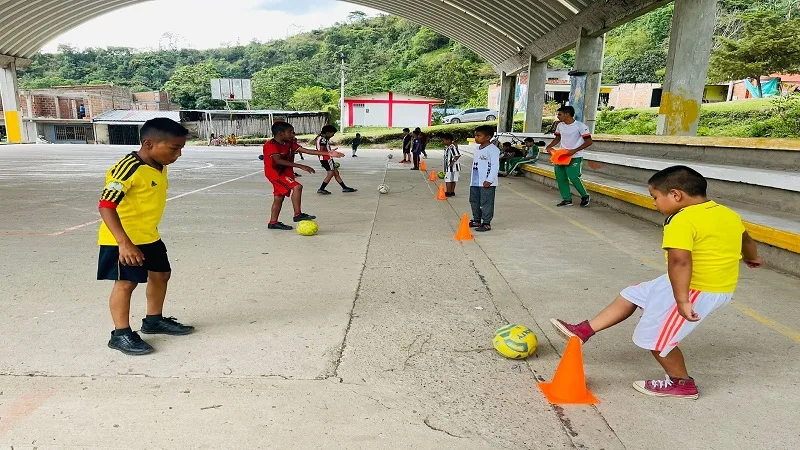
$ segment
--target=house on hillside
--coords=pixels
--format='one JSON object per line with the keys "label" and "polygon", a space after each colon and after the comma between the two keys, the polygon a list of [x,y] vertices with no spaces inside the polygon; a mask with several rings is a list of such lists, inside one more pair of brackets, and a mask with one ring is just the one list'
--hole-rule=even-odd
{"label": "house on hillside", "polygon": [[[571,85],[569,74],[569,69],[548,69],[547,71],[544,98],[545,103],[554,102],[563,106],[568,104]],[[528,93],[528,76],[527,72],[523,72],[518,75],[515,93],[515,112],[524,112]],[[499,109],[500,105],[500,94],[501,92],[499,83],[488,86],[488,95],[487,104],[489,108]],[[609,103],[612,86],[607,85],[603,85],[600,92],[599,105],[605,105]]]}
{"label": "house on hillside", "polygon": [[342,113],[342,127],[360,126],[383,127],[407,127],[411,128],[432,125],[433,106],[444,103],[440,99],[389,92],[378,93],[344,98],[344,109]]}
{"label": "house on hillside", "polygon": [[[155,91],[140,93],[132,93],[128,88],[108,84],[104,85],[64,86],[38,89],[20,90],[20,102],[24,126],[29,127],[31,134],[42,136],[48,141],[58,143],[95,143],[94,129],[92,121],[95,117],[114,110],[144,110],[161,111],[176,110],[180,106],[170,102],[167,92]],[[0,130],[4,125],[2,104],[0,102]]]}

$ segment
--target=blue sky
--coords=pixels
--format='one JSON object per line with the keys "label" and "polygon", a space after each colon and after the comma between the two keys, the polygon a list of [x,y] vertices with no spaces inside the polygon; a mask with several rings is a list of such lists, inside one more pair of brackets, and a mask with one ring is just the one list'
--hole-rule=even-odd
{"label": "blue sky", "polygon": [[276,39],[322,27],[344,20],[351,11],[360,10],[374,16],[378,11],[340,1],[328,0],[154,0],[128,7],[105,15],[88,22],[64,34],[45,46],[44,51],[54,52],[59,44],[68,44],[79,48],[115,46],[125,46],[143,49],[156,49],[171,42],[179,47],[199,49],[204,49],[239,43],[247,43],[254,39],[261,41]]}

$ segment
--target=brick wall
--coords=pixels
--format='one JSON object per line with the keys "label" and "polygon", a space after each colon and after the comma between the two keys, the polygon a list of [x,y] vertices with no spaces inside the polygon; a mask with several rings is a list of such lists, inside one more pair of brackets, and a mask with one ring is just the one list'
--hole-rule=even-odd
{"label": "brick wall", "polygon": [[609,105],[616,109],[633,108],[645,108],[650,107],[653,91],[661,87],[661,84],[645,83],[639,84],[621,84],[613,88],[610,94]]}

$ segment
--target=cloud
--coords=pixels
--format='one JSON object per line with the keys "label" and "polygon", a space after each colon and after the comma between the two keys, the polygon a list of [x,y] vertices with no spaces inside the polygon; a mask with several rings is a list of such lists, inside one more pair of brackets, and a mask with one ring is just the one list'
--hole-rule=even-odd
{"label": "cloud", "polygon": [[336,0],[305,0],[301,1],[269,0],[259,0],[258,9],[287,13],[291,15],[303,15],[311,11],[329,10],[338,8]]}
{"label": "cloud", "polygon": [[345,20],[351,11],[360,10],[376,15],[377,11],[334,0],[238,0],[223,2],[216,0],[159,0],[145,2],[115,11],[94,19],[67,32],[46,45],[43,51],[54,52],[59,44],[68,44],[79,48],[121,46],[143,49],[157,49],[169,40],[163,37],[169,33],[180,48],[205,49],[240,43],[245,44],[253,40],[267,41],[330,26],[339,21]]}

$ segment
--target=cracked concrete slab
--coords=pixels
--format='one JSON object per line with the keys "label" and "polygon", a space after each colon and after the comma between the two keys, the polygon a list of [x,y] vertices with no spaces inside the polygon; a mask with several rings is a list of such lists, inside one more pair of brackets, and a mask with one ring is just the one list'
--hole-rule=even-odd
{"label": "cracked concrete slab", "polygon": [[[640,396],[629,387],[633,378],[660,376],[654,362],[630,343],[633,321],[601,334],[583,349],[589,386],[602,402],[596,406],[549,406],[535,384],[551,378],[565,345],[547,325],[548,317],[580,318],[604,305],[625,285],[655,277],[661,260],[659,228],[600,207],[559,211],[549,205],[557,199],[553,192],[527,180],[504,179],[499,190],[494,230],[464,244],[451,240],[462,213],[469,211],[467,182],[459,183],[457,198],[436,202],[432,184],[394,159],[385,175],[391,194],[380,196],[375,190],[384,177],[387,151],[365,149],[357,160],[343,159],[342,177],[361,191],[353,195],[314,196],[320,175],[304,175],[306,211],[318,215],[322,233],[312,238],[264,230],[271,190],[259,173],[258,148],[188,149],[172,171],[170,196],[189,194],[169,202],[162,229],[175,270],[166,312],[198,326],[198,333],[184,337],[147,337],[158,349],[152,355],[133,359],[105,348],[110,322],[107,311],[108,284],[94,281],[96,200],[106,167],[131,148],[72,146],[0,146],[0,368],[0,447],[29,448],[154,448],[417,448],[648,449],[669,445],[687,448],[795,448],[800,442],[795,429],[800,403],[792,376],[798,369],[798,343],[732,308],[724,310],[687,341],[687,357],[703,392],[697,402],[664,401]],[[799,280],[769,271],[744,271],[736,301],[792,327],[800,323],[800,313],[790,305],[800,287]],[[493,331],[508,323],[528,324],[540,340],[537,353],[523,362],[503,359],[491,347]],[[144,309],[143,292],[137,292],[131,316],[139,321]],[[429,164],[436,168],[438,152],[432,150]]]}

